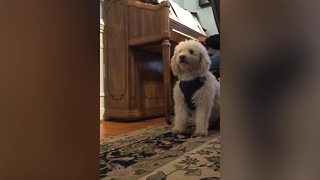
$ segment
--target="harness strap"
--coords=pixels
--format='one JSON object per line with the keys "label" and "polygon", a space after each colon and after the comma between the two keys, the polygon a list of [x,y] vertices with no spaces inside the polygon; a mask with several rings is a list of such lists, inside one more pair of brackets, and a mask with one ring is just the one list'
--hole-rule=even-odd
{"label": "harness strap", "polygon": [[204,77],[198,77],[190,81],[180,81],[179,86],[184,96],[186,104],[187,104],[190,109],[194,110],[197,108],[192,100],[193,94],[199,89],[203,86],[204,82],[206,79],[205,75]]}

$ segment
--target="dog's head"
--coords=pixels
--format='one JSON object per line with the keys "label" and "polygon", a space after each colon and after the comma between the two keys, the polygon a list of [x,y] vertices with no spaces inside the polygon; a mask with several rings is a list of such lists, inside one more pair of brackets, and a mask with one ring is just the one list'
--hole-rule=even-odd
{"label": "dog's head", "polygon": [[206,49],[199,41],[193,40],[185,40],[187,41],[180,42],[175,48],[173,56],[171,60],[171,68],[173,72],[174,75],[179,77],[182,75],[186,75],[194,77],[197,76],[203,76],[209,69],[211,61],[210,61],[208,53]]}

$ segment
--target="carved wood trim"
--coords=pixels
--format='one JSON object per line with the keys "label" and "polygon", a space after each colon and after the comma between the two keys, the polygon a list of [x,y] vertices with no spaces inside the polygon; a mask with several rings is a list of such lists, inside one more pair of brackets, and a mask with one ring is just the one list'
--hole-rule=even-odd
{"label": "carved wood trim", "polygon": [[112,8],[112,4],[116,2],[119,2],[123,4],[124,5],[126,5],[126,0],[105,0],[105,10],[104,12],[106,15],[107,9],[108,11],[111,6]]}
{"label": "carved wood trim", "polygon": [[172,19],[168,20],[170,21],[170,31],[172,31],[174,29],[183,33],[185,33],[189,35],[190,36],[197,37],[201,36],[206,37],[206,35],[200,33],[180,23]]}
{"label": "carved wood trim", "polygon": [[129,40],[129,45],[131,46],[135,46],[143,44],[147,42],[149,43],[152,42],[161,41],[163,37],[162,34],[154,34],[156,35],[142,36],[144,37],[134,38]]}
{"label": "carved wood trim", "polygon": [[[105,91],[108,96],[112,98],[112,100],[118,101],[123,100],[123,97],[125,97],[128,87],[127,89],[128,79],[127,74],[128,62],[128,58],[126,55],[125,64],[125,68],[123,72],[125,73],[125,82],[118,82],[120,83],[124,83],[124,87],[123,91],[118,94],[115,95],[110,92],[109,85],[110,80],[108,79],[112,76],[108,73],[110,73],[109,63],[108,62],[109,54],[107,50],[109,49],[108,46],[109,44],[107,40],[106,39],[104,55],[105,60],[105,64],[106,68],[105,68],[107,75],[105,78],[106,80],[106,85],[105,87],[106,91]],[[107,18],[108,16],[108,8],[113,6],[111,5],[116,2],[117,2],[121,3],[124,7],[123,9],[124,17],[123,22],[124,20],[125,28],[125,37],[126,35],[125,42],[126,46],[125,47],[125,54],[127,54],[128,50],[127,44],[128,38],[128,32],[127,13],[127,9],[126,4],[124,0],[109,0],[106,4],[106,11],[105,11]],[[112,25],[107,21],[106,20],[105,25],[104,38],[108,38],[109,27]]]}
{"label": "carved wood trim", "polygon": [[140,2],[136,0],[128,0],[128,6],[134,6],[138,8],[145,9],[154,10],[158,10],[164,7],[170,7],[170,3],[167,1],[163,1],[158,5],[154,5]]}

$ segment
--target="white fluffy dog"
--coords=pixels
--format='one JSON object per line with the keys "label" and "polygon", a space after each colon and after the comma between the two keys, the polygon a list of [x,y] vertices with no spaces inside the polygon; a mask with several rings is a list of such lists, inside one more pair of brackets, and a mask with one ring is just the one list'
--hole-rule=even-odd
{"label": "white fluffy dog", "polygon": [[174,122],[173,133],[176,134],[182,133],[186,128],[189,117],[194,117],[196,126],[195,135],[198,136],[206,136],[208,133],[209,123],[214,124],[219,117],[219,91],[220,87],[219,83],[209,70],[211,62],[206,48],[199,42],[195,40],[188,40],[179,43],[175,48],[174,54],[171,60],[171,68],[174,75],[178,77],[178,80],[175,85],[173,91],[175,117]]}

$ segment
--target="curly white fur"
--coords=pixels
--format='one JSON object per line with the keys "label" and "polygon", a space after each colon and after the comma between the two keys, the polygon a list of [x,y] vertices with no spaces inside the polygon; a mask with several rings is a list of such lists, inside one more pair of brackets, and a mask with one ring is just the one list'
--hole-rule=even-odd
{"label": "curly white fur", "polygon": [[[176,83],[173,89],[174,107],[175,115],[174,122],[173,133],[178,134],[183,132],[186,128],[188,119],[190,115],[194,117],[196,128],[195,135],[201,136],[205,136],[208,134],[209,122],[213,124],[216,122],[219,117],[219,93],[220,87],[219,83],[213,75],[209,71],[210,64],[211,62],[208,53],[206,49],[200,42],[193,40],[188,40],[179,43],[175,48],[174,54],[171,60],[171,68],[174,75],[178,77],[179,80]],[[206,79],[203,86],[194,93],[192,97],[192,100],[196,107],[196,110],[190,110],[185,102],[184,96],[179,86],[180,81],[189,81],[194,79],[198,77],[204,77],[205,75]]]}

